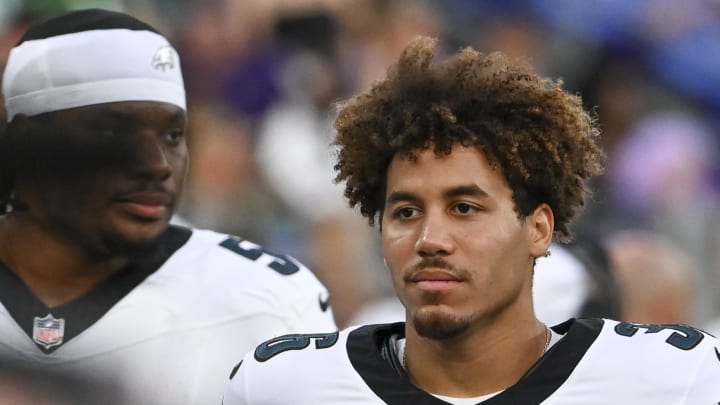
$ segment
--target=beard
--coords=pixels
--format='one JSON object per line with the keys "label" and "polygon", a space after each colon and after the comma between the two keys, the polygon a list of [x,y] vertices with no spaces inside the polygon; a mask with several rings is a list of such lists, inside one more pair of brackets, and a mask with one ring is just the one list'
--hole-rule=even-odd
{"label": "beard", "polygon": [[[412,315],[412,321],[417,334],[425,338],[437,340],[443,340],[455,338],[461,335],[468,330],[471,324],[471,319],[467,317],[463,317],[450,313],[444,311],[437,307],[445,300],[445,294],[440,292],[431,293],[427,292],[423,294],[423,301],[431,306],[419,310]],[[472,280],[472,273],[468,270],[456,267],[442,258],[435,257],[431,258],[426,258],[403,272],[403,282],[411,284],[414,274],[426,268],[438,268],[448,270],[459,279],[466,281]]]}
{"label": "beard", "polygon": [[135,260],[139,260],[155,254],[158,249],[158,243],[167,230],[169,226],[166,226],[158,235],[146,238],[139,239],[131,238],[121,232],[111,228],[105,228],[97,229],[91,232],[76,227],[72,225],[58,224],[61,233],[68,239],[72,240],[90,257],[96,260],[103,260],[112,258],[123,257]]}
{"label": "beard", "polygon": [[416,313],[412,317],[413,325],[418,335],[425,338],[436,340],[444,340],[456,338],[469,329],[471,323],[470,320],[456,315],[448,314],[438,310],[430,310],[422,310]]}
{"label": "beard", "polygon": [[157,248],[157,242],[161,239],[162,233],[155,238],[143,240],[131,240],[117,233],[106,233],[101,238],[100,249],[96,252],[101,255],[112,256],[122,256],[137,259],[153,255]]}

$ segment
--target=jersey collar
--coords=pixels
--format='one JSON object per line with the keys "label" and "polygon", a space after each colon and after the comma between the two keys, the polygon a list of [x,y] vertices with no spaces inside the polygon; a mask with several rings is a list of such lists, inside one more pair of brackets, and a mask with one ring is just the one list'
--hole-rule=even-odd
{"label": "jersey collar", "polygon": [[[518,382],[501,393],[483,402],[483,405],[539,404],[546,399],[565,382],[600,333],[604,321],[600,319],[572,319],[552,328],[556,332],[565,336],[546,353],[538,361]],[[390,405],[401,405],[410,403],[420,405],[447,405],[447,403],[415,387],[404,372],[398,372],[387,355],[387,343],[392,336],[405,337],[405,322],[398,323],[365,326],[352,331],[348,337],[347,348],[351,364],[372,391],[385,402]]]}

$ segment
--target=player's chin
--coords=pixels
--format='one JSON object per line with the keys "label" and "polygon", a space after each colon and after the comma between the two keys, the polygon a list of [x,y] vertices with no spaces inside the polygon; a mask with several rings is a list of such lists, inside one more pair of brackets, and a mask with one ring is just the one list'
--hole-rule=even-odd
{"label": "player's chin", "polygon": [[112,235],[107,239],[111,246],[115,244],[119,251],[143,251],[148,249],[153,246],[160,237],[167,229],[169,225],[169,218],[167,219],[152,221],[121,221],[113,227]]}
{"label": "player's chin", "polygon": [[412,314],[412,319],[413,325],[418,335],[429,339],[440,340],[451,339],[461,335],[470,327],[470,321],[446,306],[438,305],[434,305],[421,308]]}
{"label": "player's chin", "polygon": [[129,241],[133,241],[140,244],[147,243],[152,243],[155,241],[165,232],[169,225],[169,218],[167,219],[148,222],[130,224],[123,229],[123,233]]}

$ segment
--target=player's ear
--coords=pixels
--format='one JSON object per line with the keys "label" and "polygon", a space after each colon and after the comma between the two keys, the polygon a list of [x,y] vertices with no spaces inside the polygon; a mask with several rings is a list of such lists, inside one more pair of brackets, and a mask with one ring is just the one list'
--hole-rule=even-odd
{"label": "player's ear", "polygon": [[526,223],[529,228],[529,233],[530,253],[532,257],[539,257],[545,255],[550,247],[552,241],[554,229],[554,215],[552,210],[549,205],[542,203],[526,218]]}

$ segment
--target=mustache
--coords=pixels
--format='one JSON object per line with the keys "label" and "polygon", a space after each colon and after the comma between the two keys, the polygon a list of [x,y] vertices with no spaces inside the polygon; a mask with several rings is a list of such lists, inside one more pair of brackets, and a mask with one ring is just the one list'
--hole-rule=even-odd
{"label": "mustache", "polygon": [[459,279],[470,279],[470,274],[467,270],[454,266],[449,262],[439,257],[433,257],[429,258],[424,258],[419,262],[408,268],[403,274],[403,281],[410,282],[416,273],[427,268],[441,269],[446,270]]}
{"label": "mustache", "polygon": [[161,202],[170,204],[174,204],[176,197],[172,190],[159,183],[153,182],[143,184],[139,184],[134,187],[132,187],[118,191],[113,194],[114,199],[119,200],[131,200],[135,199],[144,200],[150,200],[159,203]]}

